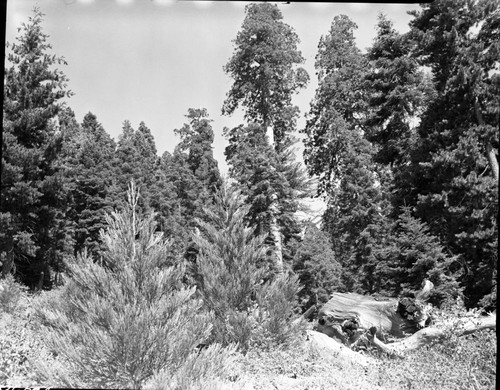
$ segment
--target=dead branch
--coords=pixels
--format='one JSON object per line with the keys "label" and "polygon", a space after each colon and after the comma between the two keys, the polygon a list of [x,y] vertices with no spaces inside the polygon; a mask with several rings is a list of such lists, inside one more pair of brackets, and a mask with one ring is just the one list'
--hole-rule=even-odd
{"label": "dead branch", "polygon": [[441,324],[442,328],[432,327],[425,328],[402,340],[386,344],[377,338],[376,329],[372,327],[371,332],[370,340],[378,349],[391,355],[402,356],[404,352],[415,350],[427,345],[443,340],[449,333],[460,337],[471,334],[475,332],[487,329],[496,329],[496,316],[493,314],[478,318],[467,318],[458,320],[455,323]]}

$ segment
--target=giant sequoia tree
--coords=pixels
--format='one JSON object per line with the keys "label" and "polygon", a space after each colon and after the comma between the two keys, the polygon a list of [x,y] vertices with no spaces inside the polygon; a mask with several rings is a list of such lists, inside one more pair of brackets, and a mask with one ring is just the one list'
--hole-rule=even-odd
{"label": "giant sequoia tree", "polygon": [[[291,27],[282,21],[283,17],[277,6],[269,3],[247,5],[245,19],[235,41],[235,51],[224,69],[234,80],[223,106],[222,113],[231,114],[241,105],[245,111],[245,118],[256,125],[251,124],[245,137],[249,134],[256,135],[255,148],[263,147],[257,154],[267,161],[268,171],[264,175],[274,176],[283,182],[287,182],[290,170],[286,168],[286,161],[274,165],[273,160],[278,161],[281,157],[272,157],[270,151],[266,151],[266,143],[278,153],[284,156],[293,139],[292,133],[295,129],[298,108],[291,104],[292,95],[307,84],[308,76],[304,69],[296,67],[305,60],[297,48],[299,39]],[[282,215],[283,203],[291,199],[292,192],[284,199],[270,179],[262,180],[255,178],[259,183],[253,182],[252,197],[256,202],[253,207],[261,210],[259,218],[265,217],[266,221],[259,221],[260,226],[268,225],[268,234],[272,237],[278,273],[283,271],[283,244],[282,240],[283,228],[279,220]],[[241,127],[226,133],[232,138],[243,136]],[[243,181],[239,175],[238,179],[245,187],[251,183]],[[230,164],[240,165],[241,161],[232,160]],[[229,150],[228,158],[237,157]],[[254,159],[250,164],[255,166],[258,162]],[[267,136],[269,140],[265,142],[261,136]],[[262,126],[262,131],[256,131],[258,126]],[[236,171],[241,172],[240,166]],[[284,186],[294,187],[289,184]]]}
{"label": "giant sequoia tree", "polygon": [[65,217],[67,202],[62,176],[55,163],[61,140],[55,119],[61,109],[60,99],[71,94],[67,89],[67,79],[62,71],[54,68],[65,63],[65,59],[49,53],[51,46],[48,42],[48,35],[42,31],[43,13],[35,7],[27,23],[23,23],[16,43],[9,46],[11,50],[6,60],[11,66],[5,69],[4,87],[2,160],[0,220],[1,224],[0,243],[2,261],[6,267],[3,271],[8,272],[13,264],[17,274],[26,284],[33,286],[41,282],[50,283],[50,271],[59,269],[62,264],[62,255],[69,250],[68,230]]}
{"label": "giant sequoia tree", "polygon": [[256,122],[262,125],[267,131],[272,128],[269,134],[274,141],[274,146],[278,149],[286,137],[287,133],[293,130],[295,118],[299,110],[291,104],[292,95],[305,86],[309,78],[305,69],[295,67],[304,61],[303,57],[296,47],[299,42],[298,37],[291,27],[282,21],[283,17],[277,6],[269,3],[247,5],[246,10],[246,17],[235,41],[236,51],[223,69],[235,80],[224,103],[222,113],[231,115],[241,104],[245,109],[245,117],[251,122]]}

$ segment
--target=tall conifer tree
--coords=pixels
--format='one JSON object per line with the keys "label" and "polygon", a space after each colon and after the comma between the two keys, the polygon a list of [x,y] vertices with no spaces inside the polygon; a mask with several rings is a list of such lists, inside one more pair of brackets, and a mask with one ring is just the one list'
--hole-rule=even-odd
{"label": "tall conifer tree", "polygon": [[439,0],[423,6],[423,10],[414,12],[414,18],[411,22],[411,36],[415,43],[415,54],[420,62],[431,69],[434,89],[418,128],[418,142],[413,150],[411,162],[396,179],[398,190],[397,205],[412,205],[416,207],[415,216],[427,223],[432,233],[438,236],[448,251],[459,256],[464,272],[461,280],[464,285],[467,305],[474,305],[487,294],[489,305],[496,300],[495,291],[498,248],[498,175],[499,83],[500,77],[494,66],[498,63],[499,43],[499,2],[485,0],[480,2]]}
{"label": "tall conifer tree", "polygon": [[67,195],[63,185],[64,181],[55,163],[60,149],[62,140],[57,124],[57,116],[61,111],[61,99],[71,94],[67,87],[67,79],[63,72],[54,67],[66,64],[64,58],[49,53],[51,46],[42,28],[43,14],[36,6],[27,23],[22,23],[17,43],[11,44],[7,60],[11,67],[5,69],[4,88],[2,160],[0,222],[1,260],[6,266],[6,273],[13,266],[23,282],[32,287],[50,284],[52,270],[58,271],[62,264],[63,255],[71,249],[66,220]]}
{"label": "tall conifer tree", "polygon": [[[284,152],[294,138],[293,134],[299,109],[291,104],[292,95],[305,86],[309,78],[307,72],[302,68],[298,67],[304,60],[297,46],[299,42],[298,37],[291,27],[282,21],[283,17],[277,6],[269,3],[247,5],[246,16],[241,29],[234,41],[236,50],[223,69],[235,80],[223,105],[222,114],[231,114],[241,105],[245,111],[245,119],[262,127],[264,133],[268,138],[271,146],[278,153]],[[274,244],[274,252],[276,260],[276,267],[279,273],[283,272],[283,243],[282,238],[283,230],[279,220],[280,211],[279,196],[274,187],[267,185],[267,194],[259,194],[266,198],[259,206],[264,207],[269,228]],[[274,165],[274,172],[270,171],[266,174],[273,175],[282,169]]]}

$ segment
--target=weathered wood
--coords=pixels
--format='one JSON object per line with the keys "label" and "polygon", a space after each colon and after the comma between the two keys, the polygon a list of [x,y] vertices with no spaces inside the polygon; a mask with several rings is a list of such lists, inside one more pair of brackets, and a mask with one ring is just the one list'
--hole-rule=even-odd
{"label": "weathered wood", "polygon": [[[333,293],[331,299],[319,310],[317,330],[347,345],[356,341],[359,335],[373,327],[377,329],[378,336],[390,335],[401,338],[408,334],[414,333],[425,326],[425,322],[428,317],[428,307],[424,302],[428,297],[433,285],[430,281],[425,281],[422,289],[416,296],[414,302],[416,306],[412,307],[412,314],[402,313],[404,307],[401,302],[409,303],[410,299],[400,300],[393,298],[386,298],[382,300],[377,300],[372,297],[353,293]],[[359,332],[346,332],[347,328],[353,328],[352,324],[356,324]]]}
{"label": "weathered wood", "polygon": [[371,363],[374,363],[372,359],[352,350],[322,333],[312,330],[307,330],[307,339],[316,352],[325,357],[336,357],[348,362],[366,367]]}
{"label": "weathered wood", "polygon": [[402,340],[386,344],[377,338],[376,334],[376,329],[371,329],[369,340],[379,349],[389,354],[402,357],[404,352],[415,350],[432,343],[437,342],[446,337],[448,331],[457,336],[462,336],[486,329],[496,329],[496,316],[493,314],[484,317],[476,318],[469,318],[461,319],[452,324],[440,324],[444,328],[432,327],[425,328]]}

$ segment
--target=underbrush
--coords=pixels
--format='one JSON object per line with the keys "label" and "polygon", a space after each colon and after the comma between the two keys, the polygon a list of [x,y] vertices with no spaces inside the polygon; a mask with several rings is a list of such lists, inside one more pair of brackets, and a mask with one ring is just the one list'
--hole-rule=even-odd
{"label": "underbrush", "polygon": [[[431,389],[449,390],[466,389],[494,389],[496,382],[496,333],[492,331],[482,331],[463,337],[455,337],[452,332],[441,342],[406,354],[405,359],[393,358],[373,353],[367,354],[373,358],[373,364],[364,367],[346,362],[334,355],[325,356],[307,342],[303,331],[292,342],[271,348],[251,346],[245,354],[238,352],[235,345],[228,347],[213,344],[203,349],[195,349],[173,369],[158,372],[142,386],[148,389],[192,389],[260,390],[275,389],[337,389],[341,390],[404,389],[424,390]],[[59,386],[79,382],[69,362],[62,355],[49,351],[45,345],[43,327],[34,314],[37,308],[47,303],[49,296],[58,295],[57,291],[43,292],[32,295],[10,280],[9,299],[5,300],[0,313],[0,385],[20,387]],[[454,309],[441,315],[449,319],[454,315],[467,315]]]}
{"label": "underbrush", "polygon": [[378,372],[374,379],[376,383],[386,389],[409,389],[416,390],[439,389],[444,390],[495,389],[496,379],[496,359],[497,355],[496,338],[496,332],[489,330],[484,330],[474,334],[458,338],[453,336],[443,342],[419,349],[408,354],[404,360],[382,357]]}
{"label": "underbrush", "polygon": [[380,383],[385,389],[440,389],[444,390],[475,389],[495,389],[496,380],[497,340],[496,331],[484,330],[465,336],[460,337],[456,335],[465,319],[477,319],[486,313],[479,309],[467,310],[461,300],[457,299],[444,302],[441,308],[433,310],[433,325],[445,331],[446,337],[441,341],[412,352],[407,353],[404,360],[385,357],[380,357],[382,363],[376,378],[376,383]]}

